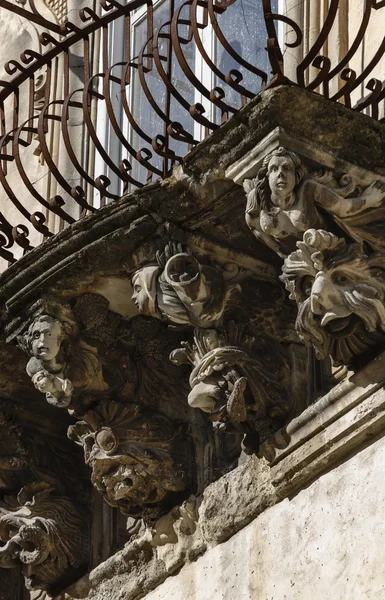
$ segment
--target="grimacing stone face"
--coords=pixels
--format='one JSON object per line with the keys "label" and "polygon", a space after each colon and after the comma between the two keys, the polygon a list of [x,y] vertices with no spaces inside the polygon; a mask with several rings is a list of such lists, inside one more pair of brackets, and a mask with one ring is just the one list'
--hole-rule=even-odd
{"label": "grimacing stone face", "polygon": [[323,230],[312,230],[305,232],[303,241],[297,243],[298,249],[286,257],[281,278],[290,293],[290,298],[297,302],[298,310],[296,329],[302,339],[313,346],[319,359],[325,358],[330,354],[337,363],[349,364],[353,356],[360,354],[375,341],[372,334],[381,335],[385,330],[385,257],[383,253],[366,254],[362,245],[355,243],[348,244],[345,240]]}

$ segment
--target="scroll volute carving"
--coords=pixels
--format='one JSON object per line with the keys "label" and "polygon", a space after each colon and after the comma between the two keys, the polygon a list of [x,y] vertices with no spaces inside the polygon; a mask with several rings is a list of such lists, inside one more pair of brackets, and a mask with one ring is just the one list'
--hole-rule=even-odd
{"label": "scroll volute carving", "polygon": [[45,303],[29,321],[27,329],[24,334],[18,337],[19,346],[31,356],[26,369],[34,385],[38,390],[46,395],[47,402],[57,407],[68,407],[71,403],[75,388],[79,392],[105,390],[107,386],[103,379],[102,368],[96,349],[90,346],[79,338],[78,328],[73,314],[70,308],[55,302],[51,301]]}
{"label": "scroll volute carving", "polygon": [[314,346],[317,358],[322,359],[331,354],[335,364],[349,364],[354,358],[385,339],[385,253],[367,254],[361,244],[351,243],[324,230],[310,230],[304,233],[303,241],[298,243],[298,249],[287,257],[284,264],[281,278],[289,292],[291,298],[297,302],[298,312],[296,327],[301,338],[308,344]]}
{"label": "scroll volute carving", "polygon": [[246,221],[256,238],[271,248],[283,258],[296,249],[295,242],[301,240],[304,232],[310,228],[321,228],[335,232],[340,229],[345,230],[355,241],[367,241],[375,251],[384,248],[383,224],[385,217],[385,182],[374,181],[363,189],[348,174],[338,177],[329,171],[324,171],[308,174],[299,156],[293,151],[280,147],[265,157],[256,178],[244,180],[244,188],[247,194]]}
{"label": "scroll volute carving", "polygon": [[68,436],[83,447],[85,460],[92,470],[92,482],[110,505],[118,507],[123,513],[151,520],[160,516],[163,504],[178,493],[185,490],[189,482],[186,466],[190,450],[184,426],[176,426],[167,418],[161,414],[121,400],[106,400],[85,414],[82,420],[69,428]]}
{"label": "scroll volute carving", "polygon": [[0,539],[3,544],[0,548],[0,568],[12,569],[21,566],[25,579],[25,584],[28,590],[45,590],[51,592],[67,584],[72,575],[78,574],[79,568],[87,566],[89,558],[89,534],[85,512],[68,497],[59,492],[50,484],[42,482],[34,482],[22,488],[17,497],[7,497],[0,507]]}

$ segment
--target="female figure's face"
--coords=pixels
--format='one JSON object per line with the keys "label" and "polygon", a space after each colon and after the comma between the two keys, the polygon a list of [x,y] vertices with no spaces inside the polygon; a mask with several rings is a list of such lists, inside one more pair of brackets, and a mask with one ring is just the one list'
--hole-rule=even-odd
{"label": "female figure's face", "polygon": [[44,361],[49,361],[54,359],[59,352],[62,339],[61,332],[61,323],[58,321],[49,322],[45,321],[37,321],[33,326],[31,336],[32,334],[32,351],[34,356],[43,360]]}
{"label": "female figure's face", "polygon": [[296,182],[295,166],[291,158],[287,156],[273,156],[269,162],[268,167],[268,180],[272,195],[273,198],[283,199],[288,197],[293,192]]}

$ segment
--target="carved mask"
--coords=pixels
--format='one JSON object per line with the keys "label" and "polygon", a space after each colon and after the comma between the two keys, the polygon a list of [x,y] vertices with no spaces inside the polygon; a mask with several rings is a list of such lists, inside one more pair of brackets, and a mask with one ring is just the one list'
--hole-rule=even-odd
{"label": "carved mask", "polygon": [[308,230],[304,235],[303,242],[296,243],[299,249],[291,254],[285,261],[281,277],[290,293],[290,297],[298,303],[297,331],[304,341],[313,344],[318,358],[323,359],[329,354],[338,362],[348,362],[353,356],[362,352],[367,346],[364,340],[365,335],[369,341],[369,335],[377,330],[385,331],[385,256],[378,254],[366,256],[360,244],[348,244],[334,235],[322,230]]}
{"label": "carved mask", "polygon": [[3,514],[0,518],[0,538],[4,545],[0,549],[0,568],[12,568],[22,565],[27,589],[41,589],[48,590],[53,585],[60,583],[67,575],[71,567],[77,568],[87,563],[89,547],[86,521],[82,510],[75,506],[69,498],[55,494],[54,489],[45,483],[35,483],[23,488],[17,498],[17,506],[11,509],[1,509]]}
{"label": "carved mask", "polygon": [[109,401],[84,416],[84,421],[80,421],[69,428],[68,437],[83,446],[86,462],[92,469],[92,482],[110,505],[119,507],[126,514],[143,515],[152,507],[163,500],[169,492],[181,491],[185,488],[184,473],[173,462],[172,453],[173,439],[178,433],[165,416],[152,412],[147,414],[138,406]]}

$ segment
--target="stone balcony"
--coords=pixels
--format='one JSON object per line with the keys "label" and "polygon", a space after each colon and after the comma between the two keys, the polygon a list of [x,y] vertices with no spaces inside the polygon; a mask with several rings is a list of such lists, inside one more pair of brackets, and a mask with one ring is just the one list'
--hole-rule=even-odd
{"label": "stone balcony", "polygon": [[[385,125],[292,85],[266,90],[189,153],[170,178],[148,185],[73,224],[21,258],[1,276],[2,338],[2,420],[8,432],[3,451],[13,458],[0,469],[3,495],[17,497],[19,512],[32,506],[24,529],[10,535],[7,523],[15,523],[15,508],[0,516],[0,567],[22,566],[29,589],[43,589],[58,598],[140,598],[197,556],[215,557],[215,546],[228,540],[222,552],[233,552],[234,533],[262,535],[253,519],[299,492],[381,434],[383,419],[382,369],[385,325],[385,274],[381,232],[385,191]],[[33,533],[37,517],[56,520],[56,532],[48,537],[39,533],[39,558],[26,560],[22,540]],[[272,157],[277,159],[278,191],[294,181],[282,204],[253,206],[259,189],[274,191]],[[100,522],[108,529],[128,518],[131,526],[101,541]],[[71,540],[75,532],[81,542],[75,548],[63,545],[53,569],[56,539]],[[61,506],[71,518],[62,523],[54,506]]]}

